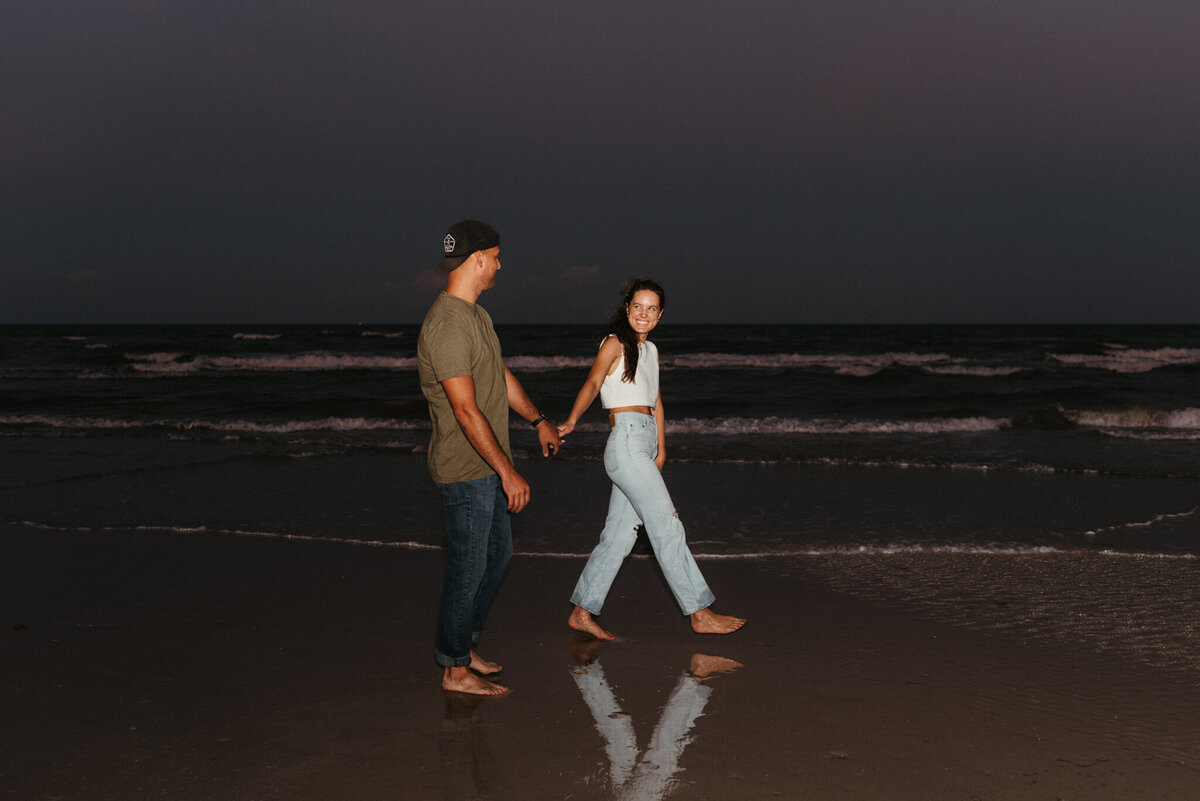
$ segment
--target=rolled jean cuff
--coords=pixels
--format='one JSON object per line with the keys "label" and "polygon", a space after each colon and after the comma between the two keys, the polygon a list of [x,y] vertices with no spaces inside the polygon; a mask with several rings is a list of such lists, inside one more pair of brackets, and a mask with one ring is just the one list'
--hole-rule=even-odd
{"label": "rolled jean cuff", "polygon": [[445,655],[440,652],[435,651],[435,657],[437,664],[443,667],[465,667],[469,666],[471,662],[471,657],[469,653],[466,657],[450,657]]}
{"label": "rolled jean cuff", "polygon": [[690,615],[708,608],[715,603],[715,597],[710,593],[708,593],[707,600],[701,600],[698,606],[690,611],[685,611],[682,613],[686,616],[690,616]]}

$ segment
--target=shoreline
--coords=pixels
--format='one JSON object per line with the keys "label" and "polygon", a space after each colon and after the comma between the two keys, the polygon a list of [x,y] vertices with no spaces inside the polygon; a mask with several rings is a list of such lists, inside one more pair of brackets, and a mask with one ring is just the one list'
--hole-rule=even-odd
{"label": "shoreline", "polygon": [[[672,708],[687,722],[687,670],[695,653],[733,660],[742,667],[701,681],[706,697],[675,754],[672,774],[655,786],[658,798],[980,799],[1191,799],[1200,781],[1200,715],[1185,668],[1135,658],[1136,650],[1060,635],[1036,614],[1002,627],[980,610],[1013,610],[1020,597],[987,597],[985,578],[966,582],[964,560],[947,554],[900,562],[865,559],[833,569],[821,559],[707,560],[702,565],[722,612],[746,616],[747,628],[726,638],[692,634],[649,559],[626,562],[600,620],[624,639],[592,648],[565,626],[578,559],[515,558],[497,598],[480,651],[503,665],[509,697],[479,700],[441,693],[431,648],[442,556],[435,552],[366,548],[340,543],[118,531],[77,534],[0,527],[4,707],[9,724],[0,736],[0,797],[28,799],[227,798],[436,798],[466,794],[509,799],[612,799],[619,777],[608,749],[618,736],[594,716],[580,676],[587,673],[629,721],[623,732],[643,755]],[[948,600],[921,597],[924,585],[958,592]]]}

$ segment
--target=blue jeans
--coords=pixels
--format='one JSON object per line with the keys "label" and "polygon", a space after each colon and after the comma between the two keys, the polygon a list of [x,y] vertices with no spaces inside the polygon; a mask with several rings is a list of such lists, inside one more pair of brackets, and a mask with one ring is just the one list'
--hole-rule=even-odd
{"label": "blue jeans", "polygon": [[438,664],[447,667],[468,666],[471,660],[470,651],[478,641],[489,608],[512,554],[511,530],[506,498],[498,475],[492,475],[477,480],[439,485],[443,498],[447,540],[445,573],[436,634],[436,657]]}
{"label": "blue jeans", "polygon": [[657,428],[653,416],[638,413],[618,413],[604,452],[605,469],[613,484],[605,528],[578,581],[571,599],[573,603],[594,614],[599,614],[616,574],[635,543],[637,526],[643,525],[663,574],[684,615],[689,615],[712,604],[714,599],[686,543],[685,532],[654,459],[657,454]]}

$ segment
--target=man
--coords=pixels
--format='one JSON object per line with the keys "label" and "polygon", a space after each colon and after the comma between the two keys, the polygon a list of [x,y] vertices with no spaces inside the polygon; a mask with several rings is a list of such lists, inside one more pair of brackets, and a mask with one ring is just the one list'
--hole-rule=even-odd
{"label": "man", "polygon": [[445,234],[440,269],[448,273],[446,288],[433,303],[422,325],[417,348],[420,383],[429,406],[433,429],[428,454],[430,473],[442,492],[446,519],[447,559],[436,636],[436,659],[443,668],[442,687],[446,690],[483,695],[500,695],[508,689],[486,677],[500,673],[501,666],[480,657],[473,649],[512,552],[509,513],[518,513],[530,502],[530,487],[513,466],[509,440],[508,412],[510,408],[536,428],[544,457],[556,452],[561,443],[556,427],[535,407],[515,377],[503,364],[499,342],[490,315],[476,302],[483,292],[493,287],[500,267],[498,233],[485,223],[467,219],[452,226]]}

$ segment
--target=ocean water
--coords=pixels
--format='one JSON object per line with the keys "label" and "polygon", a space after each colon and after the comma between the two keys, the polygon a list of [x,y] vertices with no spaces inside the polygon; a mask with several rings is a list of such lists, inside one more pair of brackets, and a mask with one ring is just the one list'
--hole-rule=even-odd
{"label": "ocean water", "polygon": [[[1200,554],[1200,326],[714,326],[665,324],[656,330],[668,427],[669,481],[695,550],[712,556],[882,552],[1081,553],[1191,560]],[[415,369],[416,326],[5,326],[0,336],[0,523],[56,529],[136,528],[170,534],[219,533],[315,537],[436,548],[441,536],[438,502],[423,465],[430,426]],[[608,422],[595,406],[555,460],[543,461],[523,420],[514,422],[514,453],[536,496],[518,531],[518,550],[549,554],[587,554],[601,525],[608,485],[599,462]],[[507,363],[552,420],[564,417],[591,363],[601,329],[579,326],[499,326]]]}
{"label": "ocean water", "polygon": [[[1131,741],[1181,765],[1195,758],[1193,691],[1200,647],[1200,327],[863,327],[663,325],[656,331],[668,425],[667,483],[721,611],[748,616],[756,637],[789,636],[762,629],[762,607],[788,588],[819,584],[879,609],[977,633],[1000,648],[1028,651],[1043,680],[1074,690],[1065,699],[1030,694],[1021,668],[979,682],[982,714],[1023,702],[1070,720],[1088,741],[1125,749]],[[311,326],[107,327],[0,327],[0,536],[20,530],[7,552],[18,567],[30,538],[131,530],[149,538],[272,538],[285,565],[296,539],[335,540],[366,549],[437,549],[442,543],[441,501],[424,465],[430,423],[416,377],[414,326]],[[513,523],[517,560],[569,559],[580,566],[602,527],[609,489],[600,459],[608,422],[594,407],[557,457],[543,460],[523,420],[512,426],[516,463],[533,488],[533,502]],[[565,416],[590,364],[601,333],[594,326],[499,327],[509,365],[552,420]],[[716,562],[750,559],[777,591],[730,585]],[[623,598],[612,598],[605,611],[616,620],[634,612]],[[64,563],[62,575],[85,578],[94,565]],[[830,609],[797,609],[822,622]]]}

